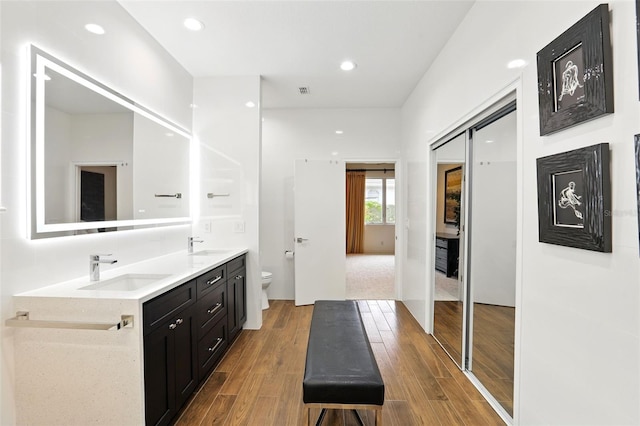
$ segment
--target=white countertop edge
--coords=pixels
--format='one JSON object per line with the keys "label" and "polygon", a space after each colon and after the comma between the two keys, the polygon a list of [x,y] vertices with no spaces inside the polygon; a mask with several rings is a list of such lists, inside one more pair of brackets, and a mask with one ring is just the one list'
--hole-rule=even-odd
{"label": "white countertop edge", "polygon": [[184,250],[138,262],[118,268],[102,269],[100,281],[108,280],[126,274],[165,274],[169,276],[137,290],[131,291],[87,290],[79,289],[82,287],[97,283],[89,281],[88,274],[80,278],[67,281],[14,295],[14,297],[27,298],[62,298],[120,300],[138,300],[141,304],[160,295],[248,252],[248,248],[235,248],[215,255],[199,256],[190,255]]}

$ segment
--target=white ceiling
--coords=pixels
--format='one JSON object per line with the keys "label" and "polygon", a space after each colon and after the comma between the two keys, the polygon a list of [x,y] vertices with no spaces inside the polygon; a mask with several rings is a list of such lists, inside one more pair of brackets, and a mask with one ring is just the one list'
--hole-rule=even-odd
{"label": "white ceiling", "polygon": [[[293,0],[285,1],[222,1],[212,0],[190,1],[169,0],[159,1],[119,0],[123,7],[194,77],[242,75],[261,75],[263,79],[263,108],[343,108],[400,107],[448,40],[474,2],[461,0],[379,1],[330,0],[320,1]],[[189,32],[181,23],[187,17],[197,18],[206,25],[202,32]],[[353,72],[340,71],[339,63],[349,58],[359,65]],[[300,86],[309,86],[310,95],[299,95]]]}

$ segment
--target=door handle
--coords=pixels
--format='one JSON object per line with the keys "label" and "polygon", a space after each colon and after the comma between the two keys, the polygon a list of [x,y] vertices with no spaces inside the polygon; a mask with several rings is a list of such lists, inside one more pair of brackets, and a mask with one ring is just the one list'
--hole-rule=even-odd
{"label": "door handle", "polygon": [[308,239],[306,238],[297,237],[296,240],[297,243],[301,243],[305,241],[308,241]]}

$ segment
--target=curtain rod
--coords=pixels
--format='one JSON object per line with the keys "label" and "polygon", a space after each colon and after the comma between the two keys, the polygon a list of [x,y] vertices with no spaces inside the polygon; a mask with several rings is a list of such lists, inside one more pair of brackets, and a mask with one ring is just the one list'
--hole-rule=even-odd
{"label": "curtain rod", "polygon": [[346,169],[347,172],[351,171],[358,172],[379,171],[383,171],[385,173],[388,171],[395,171],[395,169],[389,169],[383,168],[385,169]]}

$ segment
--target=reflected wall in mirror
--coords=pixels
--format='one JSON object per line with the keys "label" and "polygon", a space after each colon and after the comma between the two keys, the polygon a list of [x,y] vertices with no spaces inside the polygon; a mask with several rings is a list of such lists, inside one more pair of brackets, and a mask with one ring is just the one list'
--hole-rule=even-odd
{"label": "reflected wall in mirror", "polygon": [[515,105],[511,112],[475,131],[473,135],[473,164],[470,180],[472,195],[470,225],[470,268],[468,274],[472,306],[472,344],[468,369],[472,372],[509,415],[513,417],[514,361],[516,298],[517,193],[516,131],[517,127]]}
{"label": "reflected wall in mirror", "polygon": [[176,224],[190,221],[190,136],[188,132],[40,49],[31,45],[31,153],[31,238],[37,238],[119,230],[161,224]]}
{"label": "reflected wall in mirror", "polygon": [[437,167],[436,213],[435,262],[434,301],[434,336],[459,366],[463,365],[464,286],[460,280],[461,274],[461,245],[460,231],[464,221],[464,197],[462,179],[465,170],[466,134],[461,134],[435,149]]}

